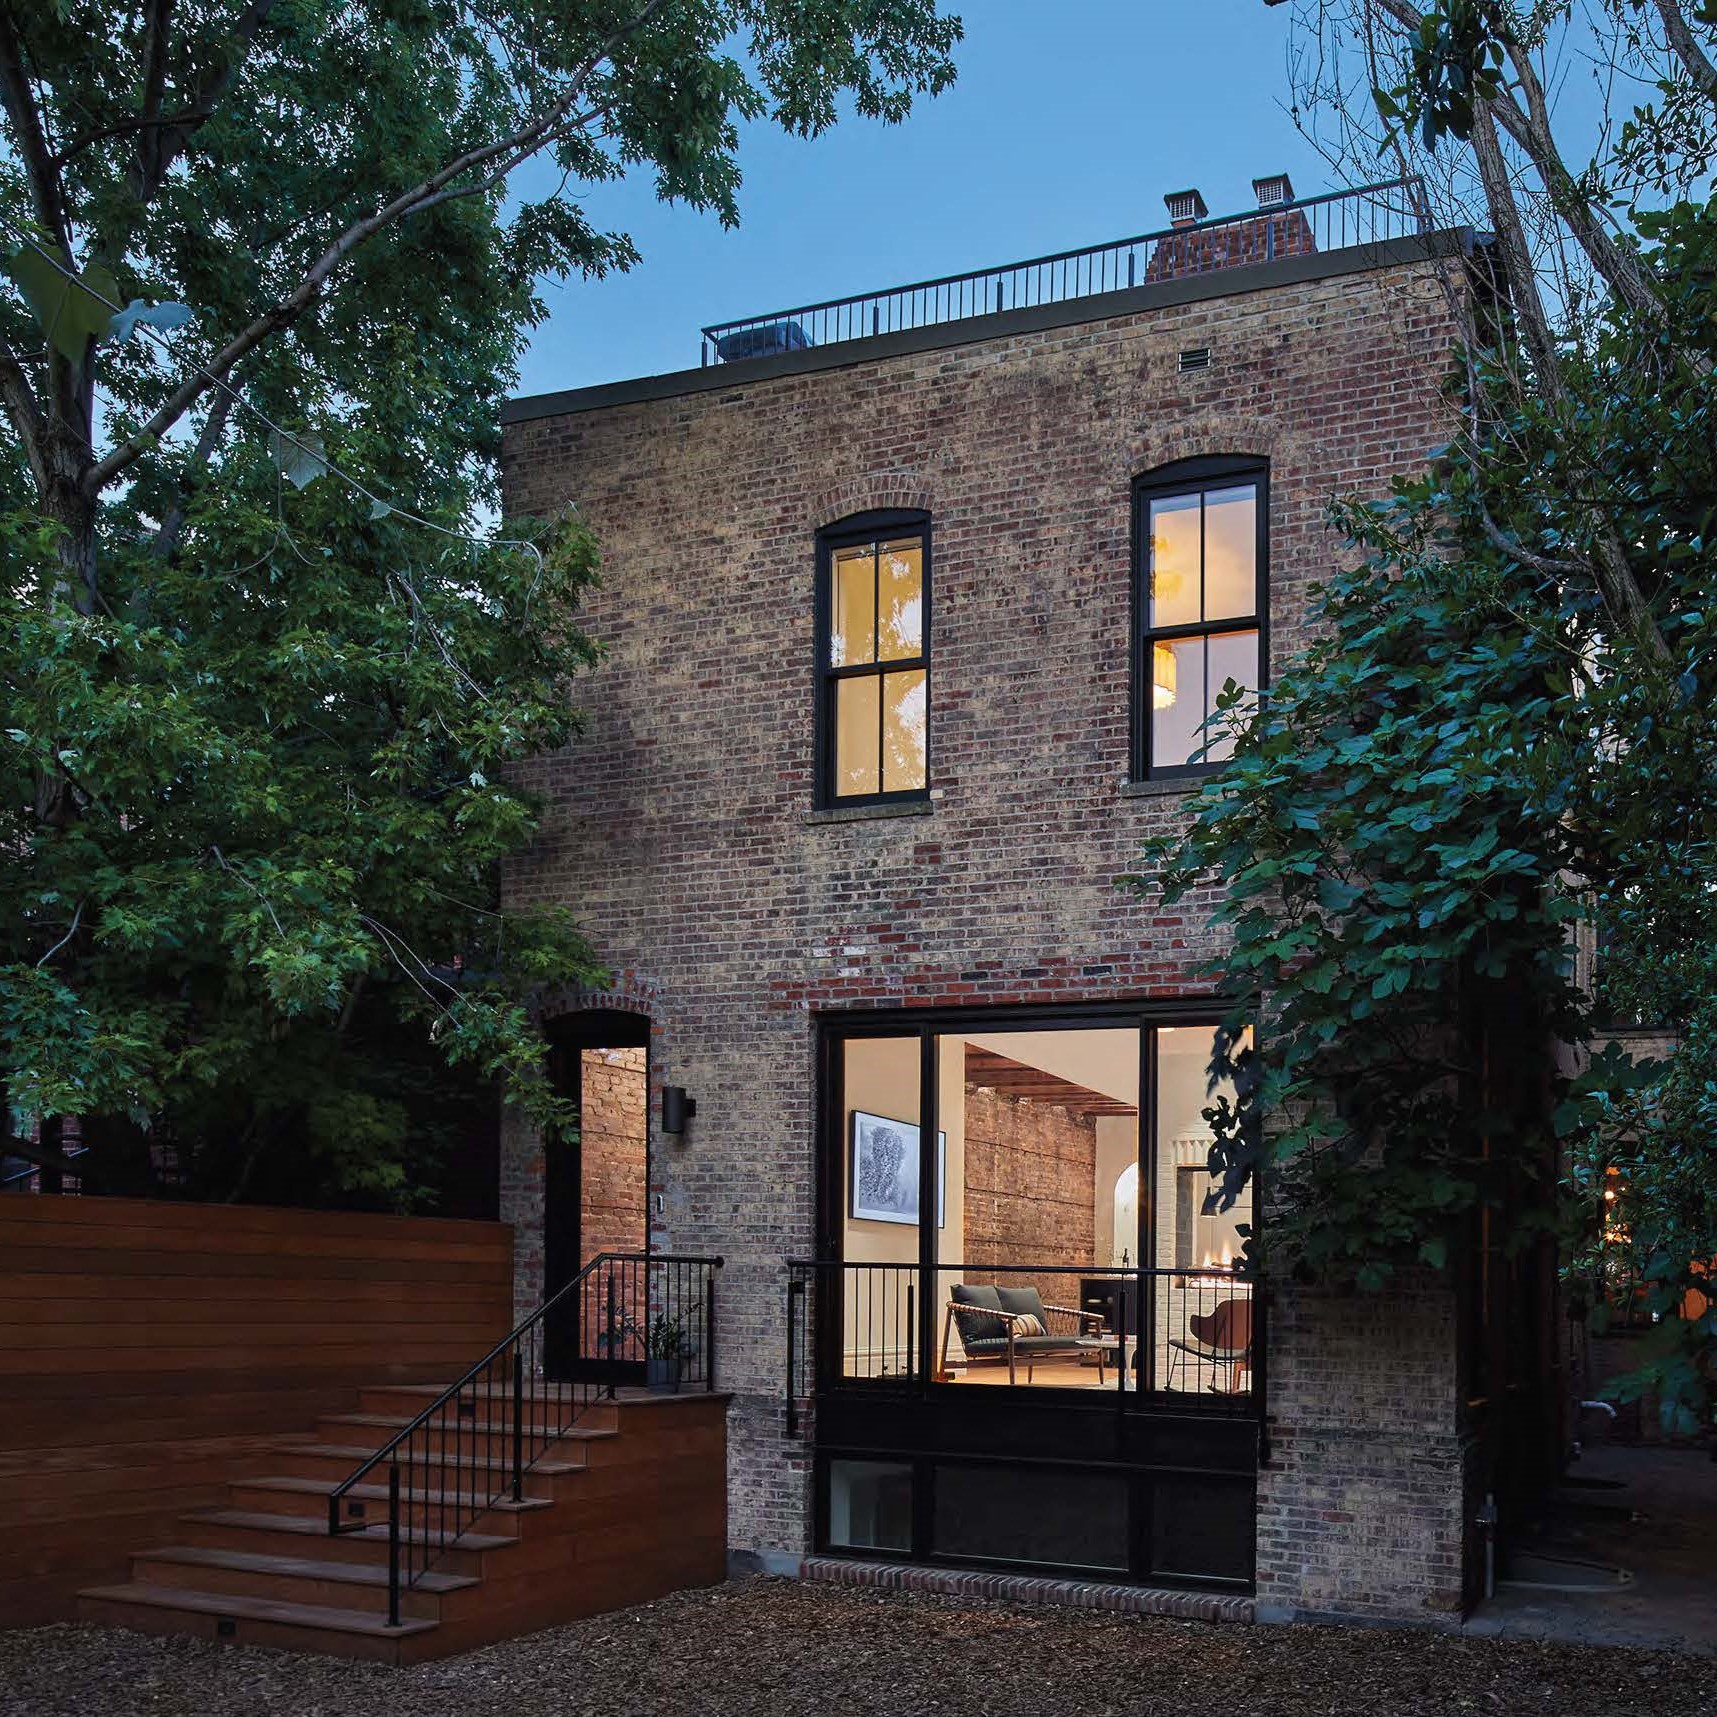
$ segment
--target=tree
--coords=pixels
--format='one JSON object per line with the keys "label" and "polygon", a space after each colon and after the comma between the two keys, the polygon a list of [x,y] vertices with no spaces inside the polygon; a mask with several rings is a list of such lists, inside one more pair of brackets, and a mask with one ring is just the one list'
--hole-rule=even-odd
{"label": "tree", "polygon": [[0,217],[10,289],[0,301],[0,389],[13,433],[0,481],[5,869],[0,881],[0,1039],[15,1150],[53,1162],[55,1118],[76,1115],[96,1147],[79,1172],[114,1185],[169,1148],[196,1189],[225,1197],[276,1184],[283,1149],[317,1187],[396,1200],[414,1185],[412,1130],[450,1077],[498,1078],[550,1128],[566,1119],[546,1082],[531,1000],[545,986],[595,975],[569,914],[496,911],[495,865],[530,839],[538,810],[508,769],[573,732],[572,679],[596,654],[572,619],[596,552],[574,516],[493,539],[498,414],[547,277],[629,266],[630,239],[590,225],[576,192],[636,168],[652,172],[659,194],[737,220],[739,126],[763,118],[812,136],[847,109],[889,122],[950,81],[959,24],[927,0],[516,0],[495,8],[453,0],[149,0],[123,9],[89,0],[0,1]]}
{"label": "tree", "polygon": [[[1377,1287],[1408,1266],[1449,1269],[1481,1247],[1501,1261],[1525,1259],[1559,1230],[1570,1275],[1595,1267],[1599,1300],[1626,1251],[1663,1332],[1650,1378],[1672,1428],[1711,1426],[1717,1405],[1717,1315],[1704,1300],[1717,1250],[1716,1154],[1707,1125],[1717,1088],[1710,1024],[1717,877],[1716,615],[1709,613],[1717,468],[1712,416],[1717,207],[1688,193],[1717,149],[1717,82],[1703,76],[1712,21],[1689,8],[1614,5],[1603,13],[1616,57],[1656,55],[1658,99],[1599,127],[1608,152],[1574,170],[1557,136],[1544,67],[1559,29],[1589,26],[1572,7],[1370,1],[1304,12],[1307,102],[1350,96],[1335,125],[1342,150],[1377,148],[1427,175],[1432,199],[1474,195],[1503,297],[1451,278],[1466,330],[1452,386],[1463,406],[1462,430],[1426,472],[1377,505],[1346,500],[1335,513],[1356,554],[1314,597],[1321,637],[1253,706],[1233,692],[1222,717],[1239,735],[1234,759],[1201,795],[1191,838],[1159,847],[1138,886],[1180,896],[1213,871],[1227,880],[1225,981],[1264,1008],[1266,1052],[1216,1126],[1227,1197],[1257,1173],[1270,1177],[1277,1220],[1264,1245],[1279,1271]],[[1678,1034],[1673,1058],[1636,1064],[1606,1039],[1605,1015],[1618,1006]],[[1603,990],[1584,982],[1577,953],[1602,939]],[[1336,32],[1362,45],[1357,75],[1337,66]],[[1234,1073],[1244,1042],[1224,1039],[1214,1071]],[[1599,1218],[1620,1167],[1622,1220]]]}

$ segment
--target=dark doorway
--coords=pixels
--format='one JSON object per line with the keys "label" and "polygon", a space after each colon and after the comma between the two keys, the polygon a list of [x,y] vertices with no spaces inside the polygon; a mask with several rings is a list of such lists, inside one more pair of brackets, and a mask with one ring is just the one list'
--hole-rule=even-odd
{"label": "dark doorway", "polygon": [[[648,1018],[614,1010],[589,1010],[560,1017],[551,1027],[551,1069],[558,1091],[578,1107],[578,1137],[546,1150],[544,1184],[544,1295],[552,1296],[602,1253],[640,1254],[648,1250],[649,1120]],[[601,1311],[593,1299],[581,1307],[571,1296],[546,1319],[545,1364],[552,1376],[570,1376],[584,1364],[604,1360]]]}

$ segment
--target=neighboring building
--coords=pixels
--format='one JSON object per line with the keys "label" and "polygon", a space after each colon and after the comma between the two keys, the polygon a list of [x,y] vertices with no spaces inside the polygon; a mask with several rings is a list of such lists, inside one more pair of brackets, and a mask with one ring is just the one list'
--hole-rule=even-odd
{"label": "neighboring building", "polygon": [[[647,1043],[649,1221],[655,1248],[723,1254],[718,1374],[732,1392],[730,1543],[772,1565],[811,1553],[1046,1571],[1245,1597],[1267,1614],[1451,1617],[1472,1599],[1481,1495],[1469,1309],[1436,1283],[1374,1299],[1277,1290],[1267,1310],[1229,1269],[1249,1209],[1208,1216],[1204,1069],[1219,1010],[1197,969],[1213,951],[1206,900],[1160,912],[1115,886],[1148,838],[1182,824],[1206,714],[1227,677],[1253,687],[1307,639],[1307,592],[1341,551],[1325,517],[1332,496],[1379,494],[1451,434],[1444,383],[1471,234],[1422,234],[1400,185],[1297,203],[1279,178],[1258,182],[1261,210],[1211,223],[1195,191],[1169,198],[1175,227],[1140,241],[707,330],[699,369],[513,402],[505,415],[506,502],[512,514],[554,514],[573,502],[600,539],[605,575],[583,618],[608,655],[578,694],[591,715],[583,737],[528,772],[549,805],[542,839],[507,875],[507,900],[571,907],[615,975],[611,992],[553,999],[565,1063]],[[521,1309],[601,1247],[581,1230],[575,1159],[554,1162],[516,1125],[504,1144],[502,1217],[517,1225]],[[625,1186],[606,1121],[585,1178]]]}

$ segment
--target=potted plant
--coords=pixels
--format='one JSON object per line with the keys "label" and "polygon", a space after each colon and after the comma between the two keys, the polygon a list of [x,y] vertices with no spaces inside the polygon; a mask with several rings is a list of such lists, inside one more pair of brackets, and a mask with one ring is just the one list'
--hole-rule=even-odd
{"label": "potted plant", "polygon": [[680,1320],[658,1312],[650,1319],[645,1338],[645,1381],[648,1388],[659,1391],[679,1391],[683,1362],[690,1346]]}

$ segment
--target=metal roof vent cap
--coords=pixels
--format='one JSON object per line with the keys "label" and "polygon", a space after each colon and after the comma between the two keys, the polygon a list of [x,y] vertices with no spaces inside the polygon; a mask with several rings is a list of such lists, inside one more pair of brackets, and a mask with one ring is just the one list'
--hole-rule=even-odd
{"label": "metal roof vent cap", "polygon": [[1179,192],[1167,194],[1164,199],[1173,227],[1188,226],[1204,218],[1208,215],[1208,208],[1200,192],[1195,187]]}
{"label": "metal roof vent cap", "polygon": [[1262,208],[1270,208],[1291,203],[1294,198],[1294,191],[1289,176],[1286,172],[1255,178],[1252,183],[1258,206]]}

